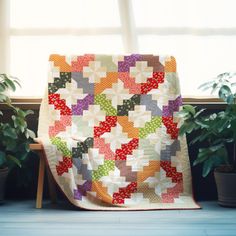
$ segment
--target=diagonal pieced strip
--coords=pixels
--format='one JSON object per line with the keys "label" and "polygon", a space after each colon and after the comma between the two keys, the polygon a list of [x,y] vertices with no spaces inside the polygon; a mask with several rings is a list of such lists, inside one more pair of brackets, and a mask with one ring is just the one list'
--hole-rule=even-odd
{"label": "diagonal pieced strip", "polygon": [[94,129],[94,136],[95,138],[99,137],[103,134],[107,132],[110,132],[112,127],[115,127],[117,123],[117,117],[115,116],[106,116],[106,120],[105,121],[101,121],[99,124],[99,126],[95,126]]}
{"label": "diagonal pieced strip", "polygon": [[97,94],[99,95],[95,95],[94,102],[95,100],[95,105],[100,105],[101,109],[102,110],[106,112],[106,116],[115,116],[117,115],[117,111],[112,105],[111,100],[107,99],[105,94]]}
{"label": "diagonal pieced strip", "polygon": [[137,182],[131,182],[130,184],[123,188],[119,188],[119,191],[115,193],[113,193],[113,198],[112,203],[115,204],[124,204],[125,200],[126,199],[127,199],[131,198],[131,194],[137,192]]}
{"label": "diagonal pieced strip", "polygon": [[127,182],[136,182],[137,180],[137,171],[132,171],[132,167],[126,165],[126,161],[122,160],[116,160],[115,163],[116,167],[118,168],[120,172],[120,176],[124,176]]}
{"label": "diagonal pieced strip", "polygon": [[152,95],[141,95],[141,105],[145,105],[146,106],[146,110],[152,111],[151,112],[152,116],[162,116],[162,112],[160,108],[158,107],[157,102],[156,100],[152,100]]}
{"label": "diagonal pieced strip", "polygon": [[82,158],[83,154],[86,153],[86,154],[88,153],[88,149],[93,147],[93,139],[92,137],[88,137],[85,141],[81,142],[79,142],[77,143],[77,147],[72,147],[72,157],[75,158]]}
{"label": "diagonal pieced strip", "polygon": [[166,145],[166,149],[165,150],[161,150],[161,160],[166,161],[171,161],[171,157],[174,156],[176,156],[176,152],[179,151],[180,151],[180,141],[178,140],[174,140],[174,142],[170,145]]}
{"label": "diagonal pieced strip", "polygon": [[129,73],[127,72],[119,72],[119,80],[120,80],[124,83],[124,87],[127,89],[129,89],[129,93],[132,94],[140,94],[141,92],[141,84],[137,84],[134,77],[130,77]]}
{"label": "diagonal pieced strip", "polygon": [[131,54],[133,55],[124,56],[124,60],[123,61],[119,61],[118,64],[118,72],[128,72],[130,71],[130,67],[134,67],[136,63],[136,61],[141,61],[142,58],[141,55],[137,54]]}
{"label": "diagonal pieced strip", "polygon": [[133,151],[133,150],[138,148],[139,139],[137,138],[133,138],[132,140],[125,144],[122,144],[120,149],[117,149],[115,153],[115,160],[126,160],[127,156],[127,155],[131,155]]}
{"label": "diagonal pieced strip", "polygon": [[53,126],[49,126],[49,135],[50,137],[54,137],[59,133],[65,131],[68,126],[71,126],[72,122],[71,120],[71,116],[65,115],[67,116],[60,116],[60,120],[56,120],[55,119],[54,124]]}
{"label": "diagonal pieced strip", "polygon": [[149,67],[153,67],[153,71],[158,72],[164,72],[164,67],[161,63],[159,59],[159,56],[149,55],[141,55],[142,59],[142,61],[147,61],[147,63]]}
{"label": "diagonal pieced strip", "polygon": [[53,79],[55,81],[52,83],[48,83],[48,94],[56,93],[58,89],[63,88],[67,87],[66,86],[66,83],[71,83],[71,72],[60,72],[60,78],[57,78],[57,77]]}
{"label": "diagonal pieced strip", "polygon": [[77,189],[74,189],[74,199],[81,200],[82,200],[82,197],[87,195],[87,192],[90,191],[91,191],[92,187],[92,181],[90,180],[85,181],[82,185],[77,185]]}
{"label": "diagonal pieced strip", "polygon": [[115,160],[115,155],[110,148],[110,144],[105,142],[104,138],[94,138],[94,148],[98,148],[99,149],[99,153],[104,155],[104,159],[107,160]]}
{"label": "diagonal pieced strip", "polygon": [[78,98],[77,103],[76,105],[72,105],[72,114],[75,115],[83,115],[83,111],[86,110],[88,110],[90,104],[91,106],[94,102],[94,95],[89,94],[83,99],[79,99]]}
{"label": "diagonal pieced strip", "polygon": [[157,116],[158,117],[153,116],[155,117],[152,117],[151,121],[145,123],[145,127],[139,129],[139,137],[141,138],[145,138],[148,134],[153,133],[155,133],[156,129],[162,126],[161,125],[162,118]]}
{"label": "diagonal pieced strip", "polygon": [[183,173],[177,171],[176,167],[172,166],[170,161],[161,161],[161,168],[163,168],[165,170],[166,174],[166,176],[171,178],[173,183],[178,183],[183,182]]}
{"label": "diagonal pieced strip", "polygon": [[56,146],[59,151],[64,155],[62,156],[71,157],[72,157],[72,153],[69,149],[67,145],[66,141],[64,141],[59,137],[53,137],[51,138],[50,139],[52,144]]}
{"label": "diagonal pieced strip", "polygon": [[59,67],[61,72],[71,72],[71,67],[66,60],[66,56],[64,56],[56,54],[51,54],[53,55],[50,55],[49,61],[52,61],[55,67]]}
{"label": "diagonal pieced strip", "polygon": [[171,100],[169,101],[167,106],[163,106],[163,116],[173,116],[173,113],[179,111],[179,108],[182,104],[182,100],[181,96],[178,96],[175,100]]}
{"label": "diagonal pieced strip", "polygon": [[61,162],[60,160],[58,165],[56,165],[56,170],[58,175],[60,176],[64,174],[64,173],[68,173],[69,169],[72,168],[72,162],[71,157],[69,157],[63,156],[63,158]]}
{"label": "diagonal pieced strip", "polygon": [[100,83],[96,83],[95,86],[95,91],[94,89],[95,94],[101,94],[104,90],[108,88],[112,88],[113,83],[116,83],[118,79],[118,75],[117,72],[107,72],[106,77],[102,77],[100,81]]}
{"label": "diagonal pieced strip", "polygon": [[94,85],[93,83],[89,83],[89,79],[83,77],[83,73],[81,72],[72,72],[71,76],[74,81],[76,81],[77,85],[77,88],[81,88],[83,89],[83,93],[86,94],[94,94]]}
{"label": "diagonal pieced strip", "polygon": [[180,183],[176,183],[174,187],[168,188],[167,189],[166,193],[163,193],[161,194],[162,198],[162,203],[174,203],[174,199],[179,197],[180,195],[183,191],[183,183],[179,182]]}
{"label": "diagonal pieced strip", "polygon": [[142,83],[141,86],[141,94],[147,94],[149,92],[153,89],[158,89],[159,85],[159,84],[164,82],[165,73],[163,72],[153,72],[153,76],[150,78],[148,78],[146,83]]}
{"label": "diagonal pieced strip", "polygon": [[94,61],[95,60],[95,56],[92,54],[84,54],[86,55],[76,57],[76,60],[73,60],[71,63],[72,67],[72,71],[75,72],[83,72],[83,67],[88,66],[90,61]]}
{"label": "diagonal pieced strip", "polygon": [[92,178],[93,182],[95,180],[99,180],[101,177],[106,176],[108,175],[111,170],[115,171],[115,162],[112,160],[104,160],[104,164],[99,166],[97,170],[93,170],[92,173]]}
{"label": "diagonal pieced strip", "polygon": [[174,123],[173,118],[174,117],[162,117],[162,121],[165,126],[167,130],[167,133],[170,134],[172,140],[173,139],[177,139],[178,137],[179,128],[177,128],[177,123]]}
{"label": "diagonal pieced strip", "polygon": [[91,191],[95,192],[96,193],[96,197],[97,197],[103,201],[108,203],[111,204],[112,202],[112,198],[108,193],[107,187],[103,186],[103,183],[100,181],[93,181],[92,183],[92,187]]}
{"label": "diagonal pieced strip", "polygon": [[162,201],[162,199],[160,195],[159,197],[155,191],[155,188],[153,188],[149,187],[149,184],[145,182],[138,182],[138,186],[137,191],[138,193],[142,193],[144,198],[148,199],[150,203],[161,203]]}
{"label": "diagonal pieced strip", "polygon": [[117,116],[128,116],[128,112],[131,110],[134,110],[135,105],[140,105],[140,95],[137,95],[137,94],[133,96],[129,99],[127,99],[123,100],[123,105],[118,105],[117,108]]}
{"label": "diagonal pieced strip", "polygon": [[156,174],[155,173],[160,171],[160,161],[152,160],[150,162],[149,160],[149,165],[143,167],[143,171],[139,171],[137,175],[137,181],[140,182],[144,182],[147,178],[152,177]]}
{"label": "diagonal pieced strip", "polygon": [[172,56],[167,60],[165,62],[165,72],[176,72],[176,61],[174,57]]}
{"label": "diagonal pieced strip", "polygon": [[66,101],[64,99],[60,99],[60,94],[49,94],[48,97],[48,102],[50,105],[54,105],[54,107],[55,109],[60,111],[60,115],[72,115],[71,109],[66,105]]}
{"label": "diagonal pieced strip", "polygon": [[135,127],[134,128],[134,123],[130,121],[129,120],[127,116],[119,116],[117,117],[118,121],[118,122],[122,127],[123,132],[128,134],[128,138],[138,138],[139,136],[139,129]]}
{"label": "diagonal pieced strip", "polygon": [[83,164],[81,159],[79,158],[72,158],[73,164],[77,169],[77,173],[80,175],[82,175],[82,180],[92,180],[92,170],[89,170],[87,166],[87,164]]}

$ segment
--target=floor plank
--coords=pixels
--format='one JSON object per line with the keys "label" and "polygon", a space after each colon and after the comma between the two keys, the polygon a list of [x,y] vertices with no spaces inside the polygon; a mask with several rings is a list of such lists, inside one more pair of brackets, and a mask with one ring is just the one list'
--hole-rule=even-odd
{"label": "floor plank", "polygon": [[202,210],[176,210],[144,211],[120,212],[98,212],[81,210],[63,202],[56,205],[52,205],[44,201],[44,209],[34,209],[35,201],[25,201],[21,202],[8,202],[0,206],[0,236],[26,236],[30,235],[37,236],[41,236],[84,235],[94,235],[98,236],[106,234],[117,236],[139,236],[143,235],[148,236],[156,235],[207,236],[218,235],[227,236],[236,236],[236,209],[232,208],[223,208],[218,206],[216,202],[201,202]]}

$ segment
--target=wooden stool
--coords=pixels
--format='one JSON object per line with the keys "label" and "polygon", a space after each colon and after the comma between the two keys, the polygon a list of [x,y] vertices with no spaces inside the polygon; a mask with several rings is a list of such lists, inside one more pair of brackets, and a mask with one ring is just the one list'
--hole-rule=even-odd
{"label": "wooden stool", "polygon": [[56,190],[53,177],[50,171],[46,166],[45,158],[43,154],[43,148],[41,144],[30,144],[30,150],[38,153],[40,160],[39,164],[38,179],[37,193],[36,202],[36,208],[40,209],[41,207],[42,209],[43,190],[44,183],[45,169],[46,167],[48,181],[49,191],[50,198],[52,203],[56,203]]}

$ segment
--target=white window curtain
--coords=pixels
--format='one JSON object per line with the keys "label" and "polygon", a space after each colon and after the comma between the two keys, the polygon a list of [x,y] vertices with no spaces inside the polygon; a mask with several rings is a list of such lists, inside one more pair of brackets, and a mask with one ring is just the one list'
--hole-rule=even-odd
{"label": "white window curtain", "polygon": [[178,69],[182,90],[182,94],[186,97],[191,97],[207,95],[196,89],[200,84],[211,79],[218,74],[227,71],[236,71],[236,17],[234,11],[236,4],[236,0],[85,0],[0,0],[0,72],[6,71],[22,80],[22,88],[14,94],[21,97],[41,97],[45,87],[47,76],[47,62],[49,54],[53,53],[66,54],[93,53],[113,54],[136,53],[169,54],[176,56]]}

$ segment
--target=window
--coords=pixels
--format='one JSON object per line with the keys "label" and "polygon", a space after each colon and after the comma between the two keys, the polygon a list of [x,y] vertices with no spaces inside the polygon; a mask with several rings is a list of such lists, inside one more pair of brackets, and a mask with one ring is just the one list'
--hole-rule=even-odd
{"label": "window", "polygon": [[[236,5],[235,0],[166,0],[162,1],[150,0],[132,0],[133,5],[139,49],[141,53],[151,52],[159,54],[172,54],[176,57],[181,86],[182,90],[182,94],[188,97],[205,95],[209,95],[209,90],[204,93],[198,90],[199,85],[225,71],[236,71],[235,57],[236,53],[236,22],[234,10]],[[148,11],[148,15],[143,13]]]}
{"label": "window", "polygon": [[176,57],[183,96],[203,96],[204,94],[196,88],[203,82],[212,78],[218,74],[227,71],[235,71],[236,39],[236,22],[234,18],[235,0],[110,0],[0,0],[0,66],[1,72],[9,70],[11,74],[20,78],[22,82],[22,88],[17,91],[16,95],[22,97],[42,97],[47,79],[48,58],[51,53],[68,54],[95,53],[112,54],[135,53],[170,54]]}

